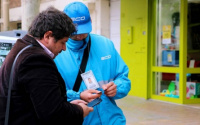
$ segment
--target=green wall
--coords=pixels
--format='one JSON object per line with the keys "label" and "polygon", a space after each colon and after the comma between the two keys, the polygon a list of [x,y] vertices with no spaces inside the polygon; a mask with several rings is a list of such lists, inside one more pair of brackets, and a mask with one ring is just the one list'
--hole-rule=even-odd
{"label": "green wall", "polygon": [[121,49],[121,53],[122,57],[127,64],[130,70],[129,77],[131,80],[131,90],[129,94],[130,95],[139,96],[137,97],[147,98],[147,84],[148,86],[147,73],[148,69],[147,68],[148,63],[147,56],[148,49],[147,36],[148,35],[147,31],[148,11],[148,0],[121,0]]}

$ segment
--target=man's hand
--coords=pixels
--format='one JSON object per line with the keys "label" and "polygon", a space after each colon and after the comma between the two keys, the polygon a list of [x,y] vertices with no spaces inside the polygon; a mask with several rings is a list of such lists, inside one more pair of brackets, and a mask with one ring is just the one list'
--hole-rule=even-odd
{"label": "man's hand", "polygon": [[109,82],[108,84],[104,84],[102,87],[104,91],[104,94],[108,96],[109,97],[114,97],[115,96],[117,91],[117,86],[113,83],[115,82]]}
{"label": "man's hand", "polygon": [[99,98],[101,95],[102,94],[101,91],[95,90],[89,89],[91,90],[86,90],[82,92],[81,91],[80,97],[81,99],[87,102],[89,102],[96,98]]}
{"label": "man's hand", "polygon": [[70,103],[78,105],[80,103],[82,103],[86,105],[88,103],[83,100],[74,100],[70,102]]}
{"label": "man's hand", "polygon": [[87,106],[88,103],[83,100],[74,100],[69,103],[74,104],[81,106],[83,110],[83,117],[87,116],[89,113],[89,112],[93,111],[93,108]]}
{"label": "man's hand", "polygon": [[93,108],[91,107],[89,107],[83,103],[79,103],[78,105],[82,107],[83,111],[83,117],[87,116],[89,113],[93,111]]}

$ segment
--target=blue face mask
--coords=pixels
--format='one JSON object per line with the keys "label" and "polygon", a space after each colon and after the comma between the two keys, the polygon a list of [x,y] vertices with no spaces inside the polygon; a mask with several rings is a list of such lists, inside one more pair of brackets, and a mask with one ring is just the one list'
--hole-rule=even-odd
{"label": "blue face mask", "polygon": [[79,40],[81,41],[74,40],[70,38],[68,39],[67,44],[67,48],[74,50],[78,50],[82,48],[85,48],[86,47],[89,40],[87,39],[89,39],[89,35],[84,39],[86,40]]}

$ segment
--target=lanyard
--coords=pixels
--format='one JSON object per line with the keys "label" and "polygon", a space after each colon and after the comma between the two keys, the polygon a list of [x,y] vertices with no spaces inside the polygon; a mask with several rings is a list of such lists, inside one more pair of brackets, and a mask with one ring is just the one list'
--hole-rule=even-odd
{"label": "lanyard", "polygon": [[[73,90],[77,92],[79,90],[81,82],[82,82],[81,73],[85,72],[86,66],[88,61],[89,55],[91,44],[91,39],[89,35],[89,41],[86,48],[85,47],[84,53],[82,59],[81,65],[79,66],[76,60],[76,63],[79,67],[79,71],[74,85]],[[73,54],[73,52],[71,55],[75,57]],[[85,43],[85,38],[84,41]]]}

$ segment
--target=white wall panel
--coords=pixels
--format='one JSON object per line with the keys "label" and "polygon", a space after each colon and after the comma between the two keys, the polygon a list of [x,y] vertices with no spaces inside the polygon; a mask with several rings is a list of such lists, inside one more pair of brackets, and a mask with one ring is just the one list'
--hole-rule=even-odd
{"label": "white wall panel", "polygon": [[117,51],[118,51],[119,54],[120,52],[120,0],[110,0],[110,38],[113,42]]}

